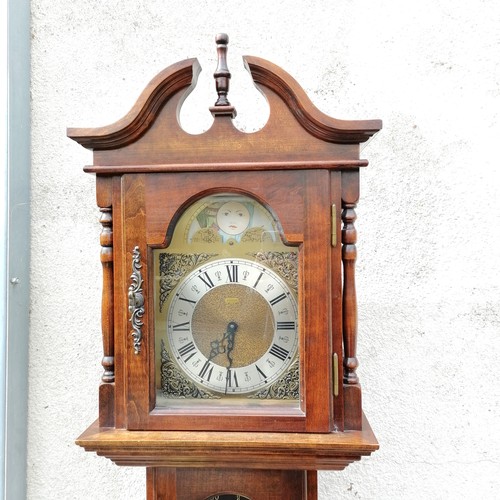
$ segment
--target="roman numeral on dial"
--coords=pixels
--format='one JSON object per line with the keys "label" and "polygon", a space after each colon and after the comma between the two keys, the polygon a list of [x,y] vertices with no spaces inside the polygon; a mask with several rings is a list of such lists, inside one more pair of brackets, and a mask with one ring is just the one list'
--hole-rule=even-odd
{"label": "roman numeral on dial", "polygon": [[294,330],[295,328],[295,322],[293,321],[283,321],[281,322],[277,322],[277,330]]}
{"label": "roman numeral on dial", "polygon": [[184,362],[186,362],[193,357],[196,353],[196,348],[193,342],[189,342],[189,343],[185,345],[178,349],[179,354],[183,359]]}
{"label": "roman numeral on dial", "polygon": [[226,268],[228,276],[228,281],[231,282],[238,282],[238,266],[233,264],[234,265],[226,265]]}
{"label": "roman numeral on dial", "polygon": [[286,359],[289,354],[289,351],[276,344],[273,344],[269,352],[272,355],[283,361]]}
{"label": "roman numeral on dial", "polygon": [[179,296],[179,300],[196,305],[196,301]]}
{"label": "roman numeral on dial", "polygon": [[253,286],[253,288],[256,288],[264,273],[262,272],[261,272],[258,277]]}
{"label": "roman numeral on dial", "polygon": [[190,321],[182,323],[172,325],[172,330],[175,331],[190,331],[189,322]]}
{"label": "roman numeral on dial", "polygon": [[200,378],[205,378],[209,382],[212,375],[213,369],[213,365],[207,360],[199,373]]}
{"label": "roman numeral on dial", "polygon": [[236,372],[235,371],[228,368],[227,371],[226,379],[227,387],[239,387],[237,376]]}
{"label": "roman numeral on dial", "polygon": [[275,305],[286,298],[286,294],[284,292],[268,302],[273,306]]}
{"label": "roman numeral on dial", "polygon": [[267,378],[266,374],[260,369],[258,365],[255,365],[256,369],[258,373],[261,378],[261,380],[264,380],[264,382]]}
{"label": "roman numeral on dial", "polygon": [[205,273],[201,274],[198,276],[202,282],[206,285],[207,289],[210,289],[214,287],[214,284],[207,272],[203,272]]}

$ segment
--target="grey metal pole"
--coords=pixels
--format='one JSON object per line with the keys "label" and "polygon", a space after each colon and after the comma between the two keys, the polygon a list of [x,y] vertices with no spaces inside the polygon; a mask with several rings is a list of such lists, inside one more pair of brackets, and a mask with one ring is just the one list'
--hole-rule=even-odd
{"label": "grey metal pole", "polygon": [[[8,180],[7,141],[7,117],[5,112],[0,119],[0,152],[1,156],[0,181],[0,236],[1,240],[0,251],[0,402],[2,406],[0,416],[0,444],[2,452],[0,454],[0,468],[2,472],[0,478],[1,491],[4,492],[5,448],[5,399],[6,377],[5,369],[6,353],[7,310],[7,218],[8,192],[7,188]],[[0,109],[7,109],[8,96],[7,85],[7,7],[6,3],[0,3],[0,19],[1,24],[0,31],[1,35],[0,42],[0,86],[1,94]]]}
{"label": "grey metal pole", "polygon": [[4,237],[1,258],[2,335],[0,351],[2,403],[2,449],[3,453],[2,474],[2,492],[6,500],[26,499],[28,367],[29,302],[30,220],[30,178],[31,164],[30,139],[30,0],[9,0],[1,7],[7,11],[1,17],[6,25],[2,32],[2,49],[6,64],[2,66],[2,101],[7,104],[6,122],[2,130],[2,160],[6,167],[2,171],[3,190],[1,230]]}

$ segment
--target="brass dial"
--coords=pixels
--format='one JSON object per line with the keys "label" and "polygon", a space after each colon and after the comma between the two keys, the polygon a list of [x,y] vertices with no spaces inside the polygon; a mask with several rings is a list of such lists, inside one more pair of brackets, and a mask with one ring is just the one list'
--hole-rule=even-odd
{"label": "brass dial", "polygon": [[296,353],[298,342],[298,324],[296,299],[287,284],[273,271],[255,262],[244,259],[218,259],[200,267],[188,275],[178,287],[170,304],[167,320],[167,334],[172,354],[183,373],[201,387],[224,394],[243,394],[260,390],[277,380],[290,365]]}
{"label": "brass dial", "polygon": [[254,289],[245,285],[229,283],[209,290],[199,301],[193,313],[192,324],[192,331],[194,340],[203,355],[220,365],[224,365],[226,356],[223,350],[215,354],[214,348],[220,336],[214,336],[214,332],[225,332],[232,321],[235,327],[234,336],[238,343],[238,348],[234,349],[232,366],[236,368],[248,365],[255,362],[269,349],[275,333],[273,315],[271,307],[262,295]]}

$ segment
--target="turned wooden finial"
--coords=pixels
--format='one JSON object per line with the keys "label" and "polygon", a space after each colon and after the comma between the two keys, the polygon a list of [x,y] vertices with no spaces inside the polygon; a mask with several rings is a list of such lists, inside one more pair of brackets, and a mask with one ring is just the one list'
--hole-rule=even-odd
{"label": "turned wooden finial", "polygon": [[217,47],[218,62],[214,76],[218,98],[214,105],[210,110],[214,116],[230,116],[234,118],[236,115],[236,109],[229,103],[227,96],[229,89],[229,82],[231,75],[227,66],[227,47],[229,40],[228,34],[221,33],[216,35],[215,39]]}

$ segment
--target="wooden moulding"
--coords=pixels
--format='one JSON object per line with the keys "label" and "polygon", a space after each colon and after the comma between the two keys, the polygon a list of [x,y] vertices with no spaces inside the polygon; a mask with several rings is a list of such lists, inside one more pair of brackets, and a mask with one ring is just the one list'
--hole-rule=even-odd
{"label": "wooden moulding", "polygon": [[105,175],[128,172],[258,170],[319,168],[333,170],[356,168],[367,165],[367,161],[359,159],[360,144],[365,142],[381,128],[381,120],[339,120],[328,116],[316,108],[296,81],[282,69],[263,59],[247,56],[243,59],[255,83],[267,99],[270,107],[270,119],[260,131],[245,134],[234,127],[230,116],[223,105],[222,114],[217,116],[211,128],[203,134],[193,135],[184,131],[179,123],[178,118],[183,102],[195,86],[200,67],[195,58],[177,63],[164,70],[148,84],[129,113],[115,123],[100,128],[70,128],[67,132],[68,136],[86,148],[94,150],[94,164],[86,167],[84,171]]}
{"label": "wooden moulding", "polygon": [[112,124],[106,126],[94,128],[68,128],[67,135],[84,147],[90,149],[111,149],[120,148],[135,141],[150,128],[165,103],[177,92],[182,89],[186,89],[186,97],[195,86],[201,67],[196,59],[186,59],[170,66],[155,76],[141,94],[132,108],[124,117]]}
{"label": "wooden moulding", "polygon": [[381,120],[340,120],[329,116],[317,109],[297,81],[281,68],[270,62],[254,56],[244,56],[245,65],[251,74],[254,81],[257,85],[262,85],[274,91],[282,98],[297,120],[310,134],[322,140],[329,142],[349,144],[357,144],[365,142],[381,129],[382,124]]}
{"label": "wooden moulding", "polygon": [[341,470],[351,463],[377,450],[379,445],[364,415],[362,430],[323,434],[300,433],[234,432],[130,431],[123,429],[101,428],[96,421],[75,442],[86,450],[108,458],[118,465],[156,467],[187,467],[192,468],[205,467],[259,469],[305,470]]}
{"label": "wooden moulding", "polygon": [[126,167],[113,165],[89,165],[84,167],[85,173],[95,173],[103,175],[110,175],[124,173],[151,173],[174,172],[207,172],[230,171],[260,171],[283,170],[300,170],[315,169],[338,170],[348,170],[352,169],[356,170],[360,167],[365,167],[369,164],[367,160],[361,159],[359,160],[320,160],[316,161],[312,160],[288,161],[255,161],[251,162],[245,161],[235,161],[224,163],[219,163],[202,161],[193,163],[149,164],[139,164],[127,165]]}
{"label": "wooden moulding", "polygon": [[[180,105],[196,85],[201,68],[196,59],[188,59],[172,65],[161,72],[149,83],[127,115],[111,125],[95,128],[69,128],[66,134],[86,148],[93,149],[114,149],[123,147],[135,141],[149,129],[165,104],[178,92],[185,89],[185,93],[180,100]],[[329,116],[318,110],[295,79],[281,68],[261,58],[245,55],[244,62],[256,84],[271,90],[281,98],[303,128],[313,136],[321,140],[341,144],[358,144],[366,141],[382,128],[381,120],[340,120]]]}

